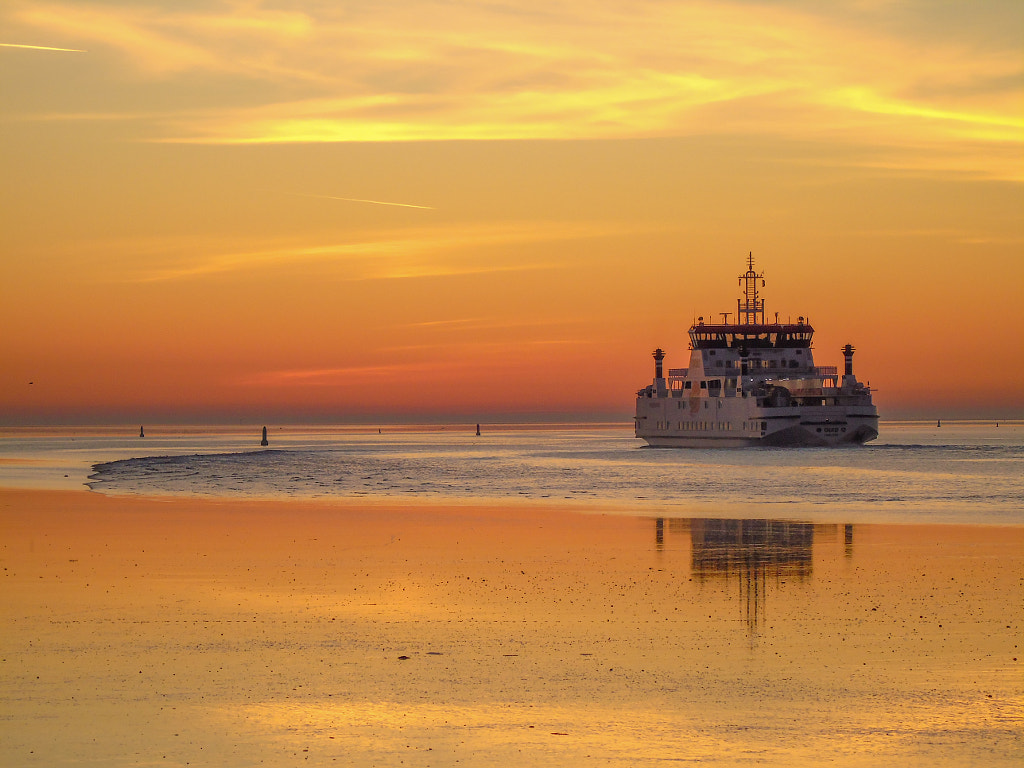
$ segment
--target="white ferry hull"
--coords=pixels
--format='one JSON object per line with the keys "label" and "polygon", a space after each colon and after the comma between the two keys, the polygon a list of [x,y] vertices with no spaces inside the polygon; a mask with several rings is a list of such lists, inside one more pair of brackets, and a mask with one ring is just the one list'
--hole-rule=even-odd
{"label": "white ferry hull", "polygon": [[763,438],[708,437],[696,438],[679,436],[641,437],[650,447],[663,448],[732,448],[763,447],[825,447],[858,446],[877,438],[877,428],[864,425],[848,435],[835,438],[824,438],[809,432],[804,428],[787,429]]}
{"label": "white ferry hull", "polygon": [[835,447],[845,445],[861,445],[878,437],[878,417],[873,406],[859,406],[854,408],[832,407],[743,408],[745,400],[737,400],[732,403],[703,399],[695,403],[698,407],[691,410],[684,398],[637,398],[636,436],[654,447],[688,448],[772,446],[787,447]]}
{"label": "white ferry hull", "polygon": [[830,434],[816,433],[817,425],[803,422],[777,431],[763,438],[761,444],[775,446],[835,447],[845,445],[862,445],[878,437],[878,421],[876,416],[873,420],[863,420],[858,424],[853,420],[839,427],[841,431]]}

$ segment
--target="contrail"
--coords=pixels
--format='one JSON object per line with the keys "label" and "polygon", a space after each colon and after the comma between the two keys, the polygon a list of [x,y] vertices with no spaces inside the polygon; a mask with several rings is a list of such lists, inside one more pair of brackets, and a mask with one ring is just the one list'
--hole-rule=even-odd
{"label": "contrail", "polygon": [[26,49],[71,52],[88,52],[87,50],[79,49],[73,49],[54,47],[40,46],[20,44],[0,43],[0,47],[9,47]]}
{"label": "contrail", "polygon": [[434,210],[432,206],[427,206],[410,204],[363,199],[350,198],[320,195],[293,193],[284,193],[292,196],[296,196],[312,198],[338,200],[342,201],[366,203],[381,205],[403,207],[421,209]]}

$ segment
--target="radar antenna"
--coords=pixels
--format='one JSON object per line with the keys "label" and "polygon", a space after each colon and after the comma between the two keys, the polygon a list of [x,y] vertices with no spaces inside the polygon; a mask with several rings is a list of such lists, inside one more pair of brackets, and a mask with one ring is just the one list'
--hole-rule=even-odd
{"label": "radar antenna", "polygon": [[752,252],[748,256],[748,270],[738,278],[744,287],[744,295],[742,299],[737,299],[737,316],[740,323],[747,325],[764,325],[764,300],[758,297],[758,283],[760,279],[762,288],[765,284],[763,274],[759,274],[754,270]]}

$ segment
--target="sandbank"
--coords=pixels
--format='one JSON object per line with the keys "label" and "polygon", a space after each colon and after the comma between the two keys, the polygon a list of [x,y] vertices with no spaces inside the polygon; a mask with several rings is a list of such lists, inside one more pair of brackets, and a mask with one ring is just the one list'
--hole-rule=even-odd
{"label": "sandbank", "polygon": [[105,496],[87,491],[0,490],[0,617],[0,765],[188,765],[627,766],[671,762],[717,765],[1019,765],[1024,755],[1024,682],[1020,650],[1024,611],[1024,527],[843,525],[794,522],[665,519],[590,513],[548,505],[458,507]]}

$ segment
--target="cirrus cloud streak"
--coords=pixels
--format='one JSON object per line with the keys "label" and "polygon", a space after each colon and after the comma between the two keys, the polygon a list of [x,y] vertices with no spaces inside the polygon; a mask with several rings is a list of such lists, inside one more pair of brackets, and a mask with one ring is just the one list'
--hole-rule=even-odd
{"label": "cirrus cloud streak", "polygon": [[[85,42],[123,57],[136,77],[162,82],[203,75],[211,88],[232,94],[221,107],[198,102],[151,118],[149,141],[222,145],[353,142],[637,138],[719,133],[783,135],[867,145],[919,147],[931,152],[940,170],[945,149],[959,142],[1018,148],[1024,135],[1024,65],[1019,48],[956,28],[912,34],[890,21],[892,9],[858,6],[858,13],[775,3],[552,2],[541,9],[530,3],[484,4],[445,0],[376,3],[356,8],[306,2],[253,2],[212,3],[207,10],[73,3],[16,3],[7,14],[23,27]],[[997,150],[976,170],[981,176],[1019,178]]]}

